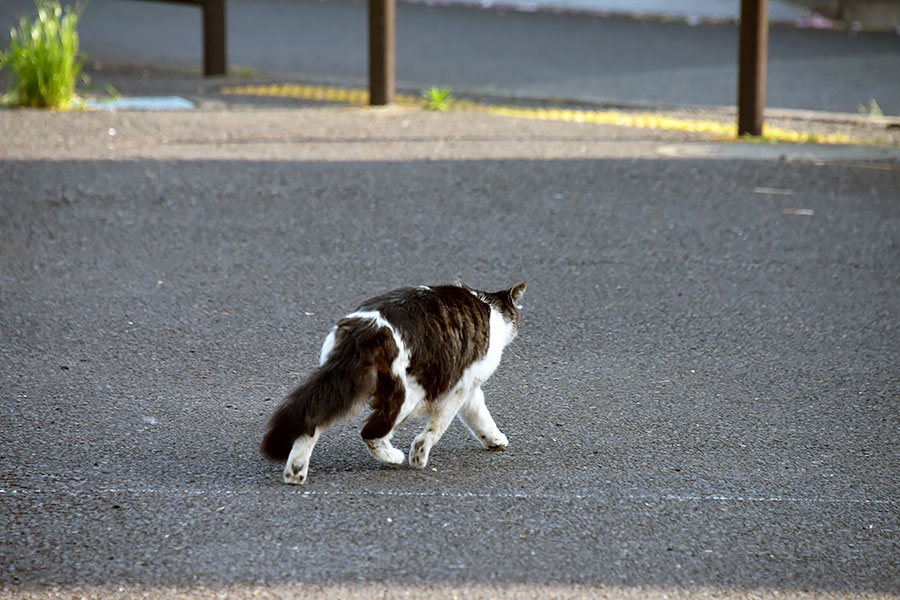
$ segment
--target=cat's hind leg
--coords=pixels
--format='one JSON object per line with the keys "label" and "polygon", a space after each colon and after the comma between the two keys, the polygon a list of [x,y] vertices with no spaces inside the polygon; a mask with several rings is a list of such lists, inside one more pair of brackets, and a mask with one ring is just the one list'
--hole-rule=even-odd
{"label": "cat's hind leg", "polygon": [[468,395],[466,388],[459,387],[453,390],[443,398],[436,401],[433,407],[425,430],[415,438],[410,448],[409,461],[411,466],[418,468],[424,468],[427,464],[431,448],[438,442]]}
{"label": "cat's hind leg", "polygon": [[415,401],[415,395],[408,390],[401,378],[383,371],[378,374],[378,379],[371,403],[373,410],[361,432],[362,437],[372,456],[381,462],[393,466],[400,466],[405,460],[405,454],[390,443],[396,429],[408,415],[414,406],[410,405]]}
{"label": "cat's hind leg", "polygon": [[508,438],[499,430],[485,404],[484,393],[480,387],[476,387],[463,404],[459,411],[458,416],[475,438],[479,440],[488,449],[502,448],[508,445]]}
{"label": "cat's hind leg", "polygon": [[294,442],[283,473],[284,482],[288,484],[301,484],[305,483],[308,471],[310,455],[321,433],[321,428],[316,428],[312,436],[306,435],[301,435]]}

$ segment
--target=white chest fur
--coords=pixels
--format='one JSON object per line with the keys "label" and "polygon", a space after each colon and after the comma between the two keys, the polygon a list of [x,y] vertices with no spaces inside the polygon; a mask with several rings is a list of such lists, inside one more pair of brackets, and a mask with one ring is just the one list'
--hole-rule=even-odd
{"label": "white chest fur", "polygon": [[512,339],[514,335],[513,325],[505,321],[500,312],[492,308],[490,318],[489,346],[485,356],[471,365],[466,371],[463,378],[475,386],[479,386],[491,376],[498,367],[505,347]]}

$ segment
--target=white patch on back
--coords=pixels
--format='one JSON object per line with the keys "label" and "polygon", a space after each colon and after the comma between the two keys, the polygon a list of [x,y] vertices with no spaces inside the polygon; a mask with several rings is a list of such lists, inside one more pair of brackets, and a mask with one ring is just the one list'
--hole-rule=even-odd
{"label": "white patch on back", "polygon": [[387,327],[393,331],[392,325],[385,319],[383,317],[379,311],[358,311],[347,315],[343,318],[348,319],[367,319],[375,321],[376,325],[380,327]]}
{"label": "white patch on back", "polygon": [[[395,328],[377,311],[359,311],[346,315],[345,319],[362,319],[374,321],[376,326],[388,328],[391,332],[398,349],[398,355],[392,364],[392,372],[397,376],[405,380],[406,372],[409,362],[409,352]],[[324,364],[335,345],[337,326],[334,326],[324,341],[321,349],[319,362],[320,366]]]}
{"label": "white patch on back", "polygon": [[324,341],[320,352],[319,365],[322,366],[326,362],[327,358],[331,351],[334,347],[335,343],[335,336],[337,328],[335,325],[332,329]]}
{"label": "white patch on back", "polygon": [[390,322],[385,319],[379,311],[360,311],[346,315],[345,319],[366,319],[374,321],[376,326],[380,327],[384,327],[390,330],[398,349],[398,354],[392,364],[391,369],[394,375],[406,381],[406,371],[408,367],[410,358],[408,350],[401,337]]}

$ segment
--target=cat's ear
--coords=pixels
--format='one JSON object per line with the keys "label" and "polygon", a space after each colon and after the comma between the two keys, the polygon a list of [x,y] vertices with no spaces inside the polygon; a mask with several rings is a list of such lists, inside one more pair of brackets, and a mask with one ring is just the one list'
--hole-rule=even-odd
{"label": "cat's ear", "polygon": [[509,296],[514,305],[518,307],[518,303],[521,298],[526,290],[526,283],[523,282],[515,286],[509,290]]}

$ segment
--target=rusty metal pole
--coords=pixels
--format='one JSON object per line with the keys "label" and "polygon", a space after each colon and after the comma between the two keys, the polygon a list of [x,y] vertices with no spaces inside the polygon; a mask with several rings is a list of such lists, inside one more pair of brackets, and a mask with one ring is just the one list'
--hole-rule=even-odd
{"label": "rusty metal pole", "polygon": [[223,75],[227,74],[226,45],[226,17],[225,0],[204,0],[201,5],[203,22],[203,48],[204,76]]}
{"label": "rusty metal pole", "polygon": [[369,81],[370,105],[386,105],[393,102],[395,89],[395,0],[369,0],[368,4],[369,30]]}
{"label": "rusty metal pole", "polygon": [[747,134],[758,136],[762,133],[766,85],[767,45],[768,31],[767,0],[741,0],[738,100],[738,136]]}

